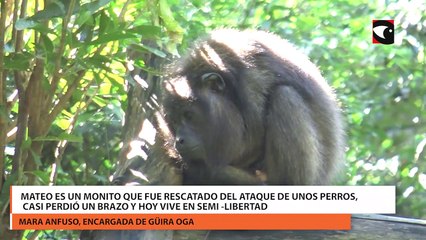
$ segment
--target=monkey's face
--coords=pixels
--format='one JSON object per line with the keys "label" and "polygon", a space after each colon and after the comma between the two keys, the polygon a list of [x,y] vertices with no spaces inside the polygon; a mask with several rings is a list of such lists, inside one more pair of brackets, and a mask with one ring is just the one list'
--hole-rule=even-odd
{"label": "monkey's face", "polygon": [[174,136],[175,142],[175,147],[184,160],[199,161],[206,159],[206,152],[202,137],[202,127],[207,121],[203,112],[199,105],[198,101],[193,100],[175,99],[165,108],[166,112],[166,120],[168,123]]}
{"label": "monkey's face", "polygon": [[241,149],[238,145],[242,146],[244,126],[241,114],[238,110],[233,102],[229,99],[226,79],[223,73],[211,69],[210,71],[192,73],[179,72],[168,80],[165,81],[165,99],[164,104],[165,118],[171,130],[175,137],[175,146],[184,161],[189,164],[204,164],[210,167],[224,166],[240,156]]}

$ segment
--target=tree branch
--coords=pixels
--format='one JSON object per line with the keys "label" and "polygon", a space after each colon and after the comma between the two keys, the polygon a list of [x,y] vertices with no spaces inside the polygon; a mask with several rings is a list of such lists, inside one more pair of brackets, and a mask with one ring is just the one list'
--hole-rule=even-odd
{"label": "tree branch", "polygon": [[8,124],[7,116],[8,116],[6,109],[6,70],[4,67],[4,55],[5,37],[7,10],[6,6],[8,2],[6,1],[2,1],[1,6],[0,13],[1,11],[0,18],[0,189],[2,188],[3,184],[4,163],[5,155],[4,151],[6,143],[7,130]]}
{"label": "tree branch", "polygon": [[65,94],[60,98],[58,103],[54,106],[52,110],[47,117],[47,121],[45,121],[49,124],[51,124],[59,113],[66,107],[69,102],[69,100],[74,92],[78,86],[80,82],[80,81],[86,72],[85,70],[80,70],[82,71],[79,71],[77,76],[75,80],[73,81],[71,85],[69,85],[67,90]]}
{"label": "tree branch", "polygon": [[62,29],[61,33],[60,44],[57,50],[56,55],[53,74],[51,82],[51,92],[54,93],[50,95],[48,99],[48,103],[51,103],[55,94],[59,81],[62,75],[60,71],[61,67],[61,60],[64,54],[65,48],[65,42],[67,33],[68,25],[69,22],[73,12],[76,1],[77,0],[71,0],[68,10],[67,15],[63,18],[62,25]]}

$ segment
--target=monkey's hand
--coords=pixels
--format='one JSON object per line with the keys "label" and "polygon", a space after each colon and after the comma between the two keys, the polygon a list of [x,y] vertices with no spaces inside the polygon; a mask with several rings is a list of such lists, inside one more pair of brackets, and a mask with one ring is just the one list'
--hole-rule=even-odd
{"label": "monkey's hand", "polygon": [[258,170],[257,169],[255,174],[252,174],[242,169],[231,166],[228,165],[212,174],[212,181],[222,185],[264,185],[266,181],[266,174]]}

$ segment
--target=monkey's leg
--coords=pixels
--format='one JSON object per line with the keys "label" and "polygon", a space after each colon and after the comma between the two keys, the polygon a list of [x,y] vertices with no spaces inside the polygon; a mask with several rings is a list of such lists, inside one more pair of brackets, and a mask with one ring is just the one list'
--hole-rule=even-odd
{"label": "monkey's leg", "polygon": [[319,150],[319,138],[314,120],[310,111],[315,111],[315,109],[310,109],[309,106],[294,88],[287,86],[279,86],[269,95],[269,105],[267,106],[265,148],[265,158],[266,174],[268,178],[268,184],[285,184],[296,185],[315,184],[322,166],[322,159]]}

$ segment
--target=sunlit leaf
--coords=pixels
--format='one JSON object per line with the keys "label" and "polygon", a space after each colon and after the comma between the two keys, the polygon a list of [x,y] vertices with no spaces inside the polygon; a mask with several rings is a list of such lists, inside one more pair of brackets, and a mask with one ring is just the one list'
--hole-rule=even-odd
{"label": "sunlit leaf", "polygon": [[114,33],[109,33],[105,35],[99,36],[99,38],[87,44],[90,45],[98,45],[106,43],[113,41],[123,40],[128,39],[137,38],[137,35],[129,33],[121,32],[112,32]]}
{"label": "sunlit leaf", "polygon": [[387,149],[392,146],[393,141],[390,139],[385,139],[382,143],[382,145],[381,143],[382,148]]}
{"label": "sunlit leaf", "polygon": [[69,142],[82,142],[82,140],[81,136],[77,136],[65,133],[60,133],[59,136],[52,136],[38,137],[33,140],[34,141],[61,141],[65,140]]}
{"label": "sunlit leaf", "polygon": [[160,37],[161,32],[161,28],[157,26],[147,25],[143,25],[134,27],[128,29],[127,32],[132,33],[139,34],[145,39],[153,38],[157,38]]}
{"label": "sunlit leaf", "polygon": [[150,52],[162,58],[165,58],[167,55],[162,51],[158,49],[150,47],[146,45],[140,44],[142,45],[137,45],[135,44],[130,47],[133,49],[142,52]]}
{"label": "sunlit leaf", "polygon": [[183,35],[184,31],[183,29],[175,19],[168,3],[166,0],[159,0],[158,2],[159,8],[159,12],[160,16],[162,19],[166,28],[171,34],[172,38],[176,41],[174,42],[180,43],[182,40]]}

